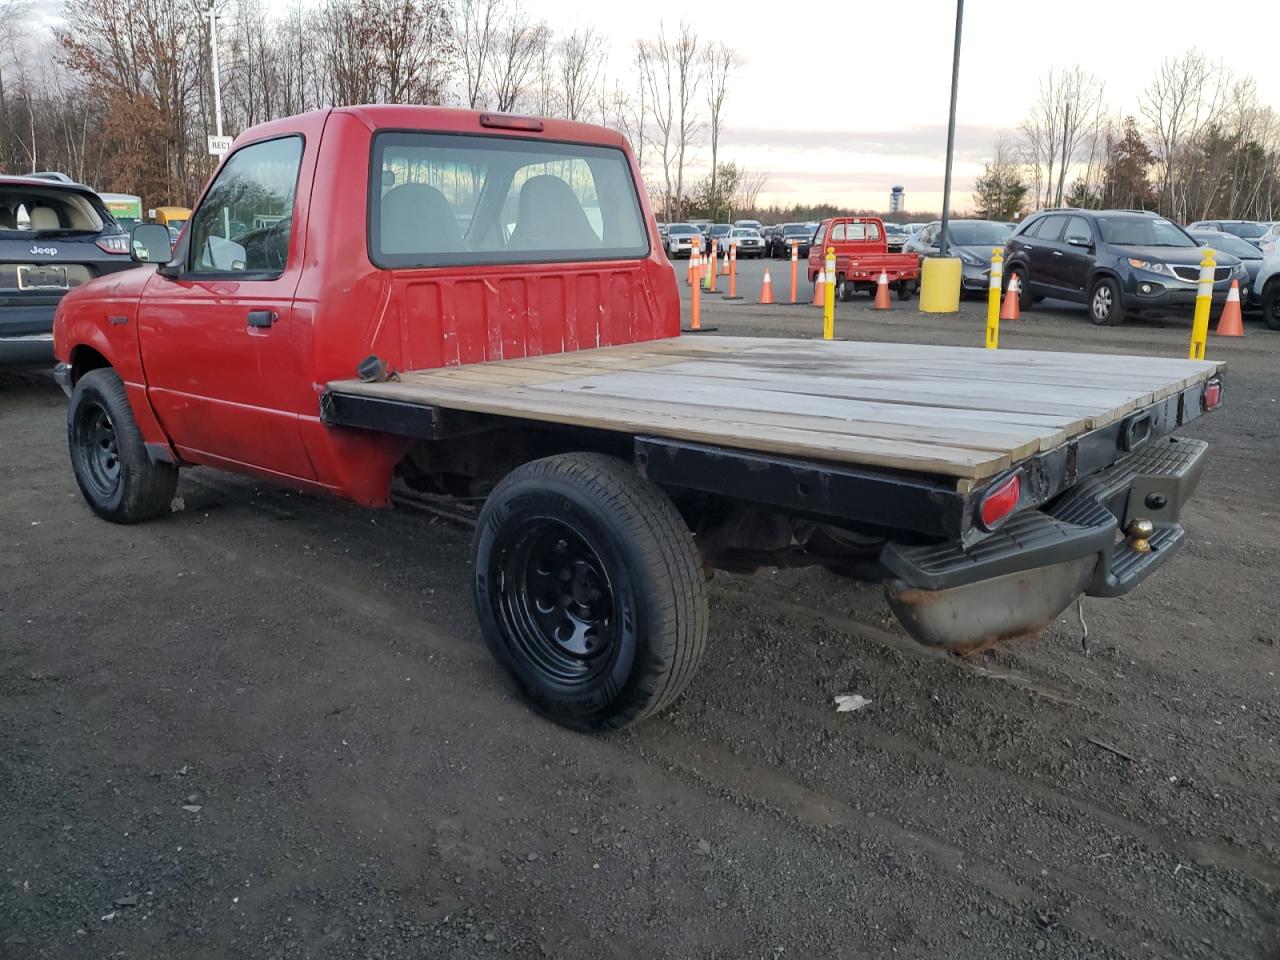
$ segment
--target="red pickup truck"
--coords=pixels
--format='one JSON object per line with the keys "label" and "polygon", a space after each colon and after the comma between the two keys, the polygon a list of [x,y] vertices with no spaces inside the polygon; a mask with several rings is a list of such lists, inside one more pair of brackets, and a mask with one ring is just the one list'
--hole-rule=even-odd
{"label": "red pickup truck", "polygon": [[910,300],[920,273],[919,258],[912,254],[890,253],[883,223],[878,217],[839,217],[825,220],[818,227],[809,253],[808,276],[811,283],[824,268],[827,248],[834,248],[836,260],[836,297],[843,301],[850,301],[856,291],[861,290],[874,294],[880,276],[883,272],[901,300]]}
{"label": "red pickup truck", "polygon": [[62,298],[55,317],[56,377],[70,396],[67,425],[71,467],[88,506],[106,520],[130,524],[167,515],[183,468],[222,468],[375,507],[391,505],[393,483],[456,500],[476,521],[472,558],[475,605],[483,638],[536,710],[579,729],[614,729],[661,710],[685,689],[707,647],[707,570],[812,565],[883,582],[888,603],[915,639],[959,652],[1038,632],[1080,593],[1114,597],[1134,587],[1172,556],[1184,536],[1178,513],[1199,479],[1207,444],[1171,434],[1222,400],[1220,367],[1212,362],[830,341],[680,336],[680,299],[633,156],[621,135],[582,123],[389,104],[324,110],[246,130],[212,176],[172,256],[165,227],[141,224],[131,238],[139,268],[89,281]]}

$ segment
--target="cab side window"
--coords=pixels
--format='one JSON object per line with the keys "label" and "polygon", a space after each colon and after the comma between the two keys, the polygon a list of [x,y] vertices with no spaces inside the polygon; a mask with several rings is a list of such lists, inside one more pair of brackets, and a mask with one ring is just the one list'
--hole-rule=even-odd
{"label": "cab side window", "polygon": [[225,162],[192,220],[187,270],[194,274],[251,274],[259,278],[271,278],[282,274],[289,257],[293,207],[301,161],[303,144],[301,137],[291,136],[249,145],[237,151]]}
{"label": "cab side window", "polygon": [[842,222],[834,225],[831,230],[831,234],[830,238],[832,242],[842,242],[846,240],[846,224]]}

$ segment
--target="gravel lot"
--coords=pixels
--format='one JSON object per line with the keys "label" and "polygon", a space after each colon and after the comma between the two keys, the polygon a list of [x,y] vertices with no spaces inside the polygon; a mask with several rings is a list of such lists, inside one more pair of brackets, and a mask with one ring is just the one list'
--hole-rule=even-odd
{"label": "gravel lot", "polygon": [[[892,620],[878,590],[811,570],[714,577],[709,659],[677,708],[631,732],[592,740],[538,721],[515,697],[484,650],[472,618],[468,529],[417,509],[373,513],[202,469],[183,473],[180,512],[140,528],[115,527],[94,519],[78,496],[65,455],[63,395],[44,374],[0,374],[0,958],[34,958],[939,957],[1280,958],[1280,722],[1277,571],[1280,567],[1280,337],[1250,322],[1245,340],[1210,342],[1210,356],[1230,362],[1226,407],[1188,431],[1213,442],[1211,466],[1187,516],[1189,544],[1156,578],[1125,599],[1086,604],[1093,649],[1083,654],[1074,615],[1034,641],[962,661],[918,649]],[[1136,322],[1094,330],[1081,309],[1037,310],[1002,331],[1002,347],[1185,356],[1186,321]],[[872,314],[866,300],[839,306],[839,336],[981,345],[982,304],[967,303],[959,317],[927,318],[895,300],[891,314]],[[821,329],[819,310],[710,302],[704,315],[723,333],[812,337]],[[872,699],[860,713],[835,714],[831,698],[850,691]],[[760,263],[743,267],[743,293],[756,298]],[[785,300],[784,263],[767,263]]]}

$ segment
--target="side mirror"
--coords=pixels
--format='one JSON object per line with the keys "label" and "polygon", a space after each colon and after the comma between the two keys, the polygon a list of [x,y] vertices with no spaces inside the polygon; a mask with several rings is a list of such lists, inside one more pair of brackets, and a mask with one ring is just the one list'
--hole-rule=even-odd
{"label": "side mirror", "polygon": [[1076,247],[1089,248],[1093,246],[1092,241],[1082,238],[1074,237],[1067,240],[1068,244]]}
{"label": "side mirror", "polygon": [[159,224],[140,224],[134,227],[131,236],[131,256],[134,261],[162,264],[168,263],[173,256],[168,228]]}

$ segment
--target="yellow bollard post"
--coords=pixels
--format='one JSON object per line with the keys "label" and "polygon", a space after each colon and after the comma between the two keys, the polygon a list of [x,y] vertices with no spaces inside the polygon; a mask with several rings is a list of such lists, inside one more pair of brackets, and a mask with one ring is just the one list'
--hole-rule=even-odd
{"label": "yellow bollard post", "polygon": [[988,305],[985,346],[989,349],[998,349],[999,325],[1003,262],[1002,252],[1001,248],[994,248],[989,281]]}
{"label": "yellow bollard post", "polygon": [[1189,353],[1189,359],[1198,360],[1204,359],[1211,308],[1212,294],[1216,264],[1213,249],[1206,248],[1201,265]]}
{"label": "yellow bollard post", "polygon": [[835,277],[836,260],[834,247],[828,247],[826,251],[825,268],[827,280],[824,291],[824,315],[823,338],[831,341],[834,337]]}

